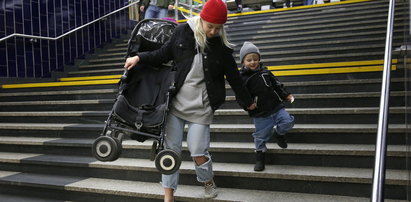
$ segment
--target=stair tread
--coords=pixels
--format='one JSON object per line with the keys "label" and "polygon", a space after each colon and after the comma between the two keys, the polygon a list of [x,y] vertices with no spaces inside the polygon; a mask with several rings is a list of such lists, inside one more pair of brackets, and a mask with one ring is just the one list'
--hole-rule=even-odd
{"label": "stair tread", "polygon": [[[65,176],[38,174],[13,172],[5,171],[0,171],[0,176],[5,176],[0,179],[3,183],[17,183],[21,185],[44,186],[48,187],[63,188],[66,190],[107,194],[111,194],[125,196],[139,197],[161,199],[163,198],[163,189],[159,183],[155,183],[134,181],[93,178],[71,177]],[[369,201],[368,198],[342,196],[283,192],[270,191],[250,190],[227,188],[218,188],[219,194],[213,201],[299,201]],[[201,186],[180,185],[175,193],[175,199],[185,201],[201,200],[205,189]]]}
{"label": "stair tread", "polygon": [[[269,148],[268,153],[289,154],[300,154],[307,155],[311,154],[320,155],[341,155],[364,156],[375,156],[375,145],[371,144],[337,144],[311,143],[289,143],[289,147],[286,149],[279,148],[276,143],[268,143],[267,146]],[[90,147],[94,141],[94,139],[73,138],[58,138],[36,137],[6,137],[8,136],[0,138],[0,144],[31,145],[63,146]],[[250,142],[210,142],[210,152],[225,152],[254,153],[254,143]],[[122,144],[123,149],[144,149],[151,150],[152,140],[148,140],[142,143],[132,140],[123,140]],[[387,145],[387,156],[406,157],[404,156],[410,155],[405,145]],[[183,150],[187,151],[187,145],[185,141],[183,143]]]}
{"label": "stair tread", "polygon": [[[213,162],[213,168],[215,175],[248,177],[255,178],[265,178],[280,179],[297,180],[320,181],[346,182],[357,183],[371,183],[372,177],[372,168],[356,168],[334,167],[305,166],[287,165],[266,165],[266,169],[261,172],[257,172],[253,171],[253,164],[233,163],[227,163]],[[109,162],[101,162],[92,157],[76,156],[32,154],[22,153],[6,153],[0,152],[0,161],[12,162],[15,163],[42,162],[48,164],[57,164],[87,167],[111,169],[139,170],[144,171],[157,172],[154,162],[148,159],[126,158],[120,158],[115,161]],[[386,169],[386,184],[406,185],[408,173],[406,170]],[[180,173],[185,174],[194,174],[194,167],[192,161],[183,161],[180,167]]]}
{"label": "stair tread", "polygon": [[[71,129],[74,130],[98,130],[103,128],[105,124],[78,124],[52,123],[0,123],[0,129],[15,129],[38,130],[42,129],[51,130]],[[347,133],[352,132],[362,132],[373,131],[377,128],[377,124],[295,124],[294,128],[290,132],[301,130],[318,131],[329,131],[344,130],[343,132]],[[229,130],[232,132],[254,132],[254,124],[211,124],[210,126],[211,132],[224,132],[225,130]],[[404,124],[389,124],[389,127],[392,132],[396,132],[404,130],[408,127]]]}
{"label": "stair tread", "polygon": [[111,93],[115,93],[119,91],[116,89],[111,88],[103,89],[92,89],[72,90],[56,90],[56,87],[54,90],[50,91],[42,91],[34,92],[29,88],[28,87],[28,92],[12,92],[10,93],[0,92],[0,97],[22,96],[32,96],[51,95],[62,95],[81,94],[98,94]]}
{"label": "stair tread", "polygon": [[0,198],[2,202],[56,202],[61,201],[63,202],[64,200],[49,199],[45,197],[47,196],[39,197],[24,196],[18,195],[6,194],[0,193]]}
{"label": "stair tread", "polygon": [[[351,93],[320,93],[298,94],[293,94],[296,99],[307,99],[311,99],[316,98],[314,99],[327,98],[343,98],[347,99],[356,98],[361,98],[380,97],[381,93],[379,92],[353,92]],[[60,104],[87,104],[96,103],[94,104],[103,103],[113,103],[114,99],[103,99],[81,100],[66,100],[32,101],[26,101],[4,102],[0,102],[0,106],[11,105],[27,105],[27,104],[31,105],[35,104],[39,105]],[[407,94],[407,91],[393,91],[389,96],[403,96]],[[236,100],[235,96],[226,96],[226,101],[234,101]]]}
{"label": "stair tread", "polygon": [[[340,108],[288,108],[287,111],[291,114],[374,114],[379,112],[379,109],[376,107],[344,107]],[[107,116],[111,111],[7,111],[5,112],[0,112],[0,116]],[[215,111],[214,115],[218,116],[229,115],[247,115],[247,112],[241,109],[219,109]],[[390,107],[390,113],[407,113],[409,109],[405,107]]]}

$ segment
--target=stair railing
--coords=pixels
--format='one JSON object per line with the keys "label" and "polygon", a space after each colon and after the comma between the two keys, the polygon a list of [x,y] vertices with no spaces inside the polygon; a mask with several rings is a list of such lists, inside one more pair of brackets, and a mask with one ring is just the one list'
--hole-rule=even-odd
{"label": "stair railing", "polygon": [[384,201],[384,195],[385,173],[385,162],[387,146],[386,138],[388,131],[389,100],[390,94],[391,65],[392,57],[392,44],[393,28],[394,20],[395,4],[395,0],[390,0],[389,3],[387,26],[385,49],[383,74],[382,81],[382,85],[380,102],[379,115],[377,134],[375,154],[375,162],[373,174],[372,191],[372,195],[370,199],[373,202],[380,202]]}
{"label": "stair railing", "polygon": [[13,37],[20,37],[27,38],[31,38],[32,41],[35,41],[36,39],[51,40],[58,40],[72,33],[77,31],[94,23],[107,18],[108,17],[125,9],[138,3],[139,2],[132,2],[134,3],[129,3],[129,4],[123,7],[109,13],[94,20],[76,28],[65,33],[57,37],[48,37],[32,35],[21,34],[19,33],[14,33],[5,37],[1,38],[0,41],[1,42]]}
{"label": "stair railing", "polygon": [[[176,1],[175,6],[175,20],[179,21],[179,11],[184,12],[189,14],[189,17],[192,17],[194,15],[198,15],[198,14],[201,10],[202,9],[194,8],[193,1],[194,1],[201,5],[204,5],[204,0],[188,0],[188,4],[179,2],[180,1]],[[186,9],[182,7],[179,6],[182,5],[189,8],[189,10]]]}

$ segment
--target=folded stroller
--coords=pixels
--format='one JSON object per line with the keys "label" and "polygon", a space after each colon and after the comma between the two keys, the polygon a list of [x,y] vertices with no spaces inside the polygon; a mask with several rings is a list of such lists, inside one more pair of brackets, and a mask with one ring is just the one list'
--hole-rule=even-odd
{"label": "folded stroller", "polygon": [[[180,156],[172,150],[164,149],[165,126],[170,95],[174,89],[174,71],[171,65],[164,64],[156,67],[148,65],[138,64],[129,71],[125,71],[119,82],[119,91],[112,110],[109,115],[101,135],[93,142],[92,153],[95,158],[101,161],[113,161],[119,158],[122,150],[122,141],[125,135],[130,136],[130,138],[141,142],[151,138],[154,139],[152,147],[150,160],[155,160],[156,167],[162,174],[171,174],[178,170],[181,163]],[[170,38],[177,24],[173,22],[159,19],[145,19],[138,23],[132,32],[131,37],[128,42],[128,46],[127,57],[136,55],[139,52],[156,50]]]}

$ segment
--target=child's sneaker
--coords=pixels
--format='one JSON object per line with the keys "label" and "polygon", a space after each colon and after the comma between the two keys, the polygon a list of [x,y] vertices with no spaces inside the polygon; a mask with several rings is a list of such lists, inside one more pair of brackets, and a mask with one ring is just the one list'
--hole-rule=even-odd
{"label": "child's sneaker", "polygon": [[207,198],[214,198],[216,197],[218,193],[217,192],[217,188],[213,180],[211,183],[205,183],[205,193],[204,197]]}
{"label": "child's sneaker", "polygon": [[281,135],[277,134],[275,130],[274,131],[274,136],[276,137],[278,146],[284,149],[288,147],[288,144],[287,143],[284,135]]}

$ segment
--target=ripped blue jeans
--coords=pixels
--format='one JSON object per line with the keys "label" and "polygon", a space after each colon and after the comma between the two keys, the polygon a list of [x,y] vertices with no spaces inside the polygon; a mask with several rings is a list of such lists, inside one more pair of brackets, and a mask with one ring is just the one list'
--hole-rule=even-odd
{"label": "ripped blue jeans", "polygon": [[[187,145],[192,157],[204,156],[209,160],[202,165],[198,165],[194,162],[198,182],[207,182],[213,179],[214,175],[212,167],[212,163],[211,156],[208,151],[210,143],[210,129],[209,125],[199,124],[194,123],[184,120],[169,113],[168,116],[166,130],[165,145],[164,143],[165,148],[173,150],[179,154],[181,154],[181,151],[185,124],[188,124],[187,141]],[[176,191],[179,179],[179,171],[178,171],[170,175],[162,175],[162,186],[165,188],[171,188]]]}

